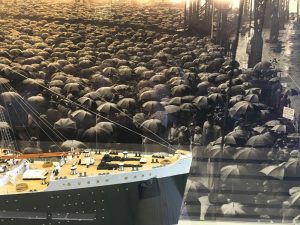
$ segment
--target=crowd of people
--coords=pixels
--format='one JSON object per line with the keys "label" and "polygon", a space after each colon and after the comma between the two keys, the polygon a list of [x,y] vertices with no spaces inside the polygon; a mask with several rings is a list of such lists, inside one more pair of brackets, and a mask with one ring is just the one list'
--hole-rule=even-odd
{"label": "crowd of people", "polygon": [[[289,97],[298,94],[296,90],[282,87],[276,71],[269,62],[258,63],[252,70],[240,69],[238,63],[232,63],[223,48],[215,44],[208,38],[193,37],[167,33],[162,30],[173,29],[178,25],[172,22],[178,11],[168,11],[162,10],[145,12],[143,8],[115,8],[116,12],[125,15],[113,17],[104,7],[101,15],[109,18],[114,25],[110,23],[103,25],[91,21],[90,8],[64,3],[64,8],[55,3],[47,2],[32,2],[27,14],[22,15],[21,7],[4,12],[0,22],[0,66],[1,110],[5,116],[6,122],[2,118],[1,129],[11,129],[15,140],[65,141],[63,150],[86,145],[82,143],[136,143],[143,144],[146,150],[151,150],[151,146],[166,148],[192,148],[195,160],[191,171],[210,178],[201,184],[209,190],[209,200],[214,213],[229,216],[250,216],[257,218],[279,219],[279,218],[292,219],[298,215],[297,207],[300,203],[299,190],[293,187],[298,185],[299,165],[298,136],[295,132],[295,127],[291,121],[282,117],[283,107],[289,106]],[[247,191],[253,193],[244,198],[238,194],[244,186],[240,177],[254,176],[263,178],[247,184]],[[131,27],[146,16],[150,25],[136,30]],[[163,26],[160,33],[151,29],[153,24]],[[213,179],[217,173],[220,179]],[[276,199],[272,193],[278,193]],[[77,7],[76,14],[72,7]]]}
{"label": "crowd of people", "polygon": [[0,6],[1,14],[6,17],[13,18],[25,18],[37,21],[45,20],[50,21],[55,21],[75,23],[79,22],[82,23],[87,24],[101,25],[130,27],[144,29],[151,29],[159,31],[173,32],[183,28],[183,10],[175,7],[166,7],[153,4],[142,5],[129,2],[125,5],[116,1],[108,1],[112,4],[100,4],[95,1],[86,1],[77,3],[68,1],[39,1],[39,2],[30,0],[24,1],[15,1],[3,0]]}

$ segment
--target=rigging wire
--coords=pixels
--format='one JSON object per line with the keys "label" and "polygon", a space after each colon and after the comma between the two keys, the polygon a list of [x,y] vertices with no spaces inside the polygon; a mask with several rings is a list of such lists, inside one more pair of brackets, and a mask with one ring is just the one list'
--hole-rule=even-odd
{"label": "rigging wire", "polygon": [[[32,119],[37,126],[42,130],[53,143],[58,146],[60,150],[62,150],[60,146],[61,145],[56,144],[58,143],[54,141],[47,133],[43,128],[33,116]],[[27,114],[30,114],[30,112],[28,113],[28,112],[22,105],[21,103],[20,105],[22,108]]]}
{"label": "rigging wire", "polygon": [[[16,141],[16,137],[14,132],[12,132],[13,134],[15,147],[17,150],[18,146]],[[9,112],[8,115],[9,122],[12,126],[12,121],[10,117]],[[3,92],[3,87],[4,86],[0,85],[1,91],[2,94]],[[6,102],[4,101],[5,108],[8,108]],[[18,113],[15,114],[17,115],[19,120],[21,121],[19,117]],[[13,104],[12,107],[14,108]],[[15,112],[15,109],[14,110]]]}
{"label": "rigging wire", "polygon": [[[84,109],[92,114],[96,115],[113,123],[114,124],[127,130],[144,138],[146,138],[155,143],[162,146],[172,150],[175,151],[177,150],[170,145],[166,145],[159,142],[153,139],[135,131],[127,127],[112,120],[100,114],[96,113],[93,111],[71,100],[62,95],[55,92],[50,89],[46,86],[39,83],[34,80],[32,81],[36,83],[36,84],[44,88],[55,95],[59,96],[61,98],[66,100],[71,103],[75,104],[75,105]],[[30,78],[22,74],[17,71],[15,71],[17,74],[25,78],[26,79]]]}
{"label": "rigging wire", "polygon": [[[154,135],[154,136],[158,138],[162,141],[166,143],[164,144],[170,145],[170,143],[158,135],[156,133],[145,127],[142,127],[150,133]],[[116,107],[113,108],[115,109],[119,112],[124,114],[125,116],[131,120],[133,120],[133,117],[131,117],[123,111],[120,109]],[[103,98],[101,98],[101,95],[96,92],[98,91],[95,91],[96,95],[102,99],[100,100],[102,100],[106,103],[111,103]],[[142,124],[137,121],[134,122],[137,123],[140,127]],[[86,86],[82,84],[83,87],[89,87],[87,86]]]}
{"label": "rigging wire", "polygon": [[[18,118],[21,123],[22,119],[21,121],[19,114],[16,109],[13,103],[12,106],[12,107]],[[27,134],[28,138],[29,139],[30,139],[32,135],[31,136],[31,132],[27,129],[27,127],[23,125],[24,128]],[[7,88],[6,86],[8,92],[13,90],[14,91],[16,90],[10,85],[8,86],[11,86],[11,88]],[[3,103],[6,105],[6,102]],[[10,120],[10,115],[9,118]],[[16,138],[15,139],[16,141]]]}
{"label": "rigging wire", "polygon": [[[57,144],[58,143],[54,141],[43,128],[44,127],[41,127],[37,120],[33,117],[32,118],[32,119],[35,123],[47,136],[54,144],[58,146],[60,150],[62,150],[61,147]],[[28,110],[23,107],[22,104],[19,104],[21,107],[27,114],[29,114],[30,114],[30,112],[28,113],[28,111]],[[20,102],[22,103],[26,106],[28,107],[26,103]],[[25,101],[25,100],[21,98],[22,100]],[[29,107],[29,111],[31,109]]]}
{"label": "rigging wire", "polygon": [[[44,120],[40,118],[40,121],[49,129],[50,129],[53,134],[62,141],[67,140],[67,138],[62,134],[58,131],[56,133],[56,129],[54,129],[52,125],[46,120]],[[27,101],[22,98],[20,99],[21,101],[29,110],[30,111],[37,117],[35,118],[39,118],[39,114]],[[15,91],[16,93],[16,90],[10,85],[9,85],[11,89]]]}
{"label": "rigging wire", "polygon": [[[164,142],[166,142],[164,143],[170,146],[171,144],[169,142],[162,138],[154,132],[149,129],[145,127],[142,127],[150,133],[152,134],[160,140]],[[118,112],[123,113],[124,113],[125,116],[131,120],[133,120],[133,117],[131,117],[123,111],[118,108],[115,108]],[[95,92],[101,99],[102,100],[106,103],[111,103],[107,101],[98,94],[96,90]],[[58,68],[55,66],[54,66],[57,70],[63,72],[63,71]],[[137,121],[136,122],[137,124],[141,126],[142,124]],[[89,87],[87,86],[86,86],[82,83],[81,85],[84,87]]]}
{"label": "rigging wire", "polygon": [[[44,123],[45,126],[51,130],[54,135],[62,141],[67,140],[67,139],[61,132],[57,130],[46,120],[44,120],[40,118],[40,121]],[[22,98],[21,99],[21,100],[28,109],[33,112],[33,114],[39,118],[39,112],[36,111],[27,101]],[[16,92],[17,92],[12,86],[11,89],[15,91]]]}
{"label": "rigging wire", "polygon": [[[64,134],[61,134],[58,130],[56,133],[55,129],[52,129],[52,125],[46,120],[42,120],[41,118],[41,122],[43,122],[45,126],[51,130],[56,136],[58,138],[62,141],[65,139],[67,140],[67,138],[62,135]],[[39,113],[29,104],[28,103],[25,99],[22,98],[20,99],[23,104],[28,108],[29,112],[28,114],[31,114],[32,111],[32,114],[36,116],[36,118],[39,118]],[[17,91],[12,87],[10,88],[15,91]],[[58,136],[61,135],[62,137]],[[28,112],[27,110],[26,112]]]}
{"label": "rigging wire", "polygon": [[[12,107],[17,117],[20,122],[22,121],[19,115],[19,113],[16,109],[13,103],[12,106]],[[25,128],[27,127],[23,125],[23,126],[25,129],[26,133],[28,137],[29,140],[31,136],[31,135],[27,128]],[[10,115],[9,118],[10,120]]]}

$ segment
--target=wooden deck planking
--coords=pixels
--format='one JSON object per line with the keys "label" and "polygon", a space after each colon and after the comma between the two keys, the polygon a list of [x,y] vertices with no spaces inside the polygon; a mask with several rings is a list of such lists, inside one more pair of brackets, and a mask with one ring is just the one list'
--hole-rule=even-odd
{"label": "wooden deck planking", "polygon": [[[82,174],[86,173],[87,176],[94,176],[100,173],[108,173],[112,174],[125,173],[132,171],[132,167],[124,167],[124,171],[114,170],[97,170],[97,167],[102,159],[102,158],[105,153],[98,154],[92,153],[92,157],[96,162],[88,167],[85,165],[78,165],[79,159],[85,157],[83,152],[79,157],[75,156],[70,160],[65,163],[61,168],[61,170],[58,175],[58,180],[60,177],[64,177],[67,179],[72,179],[77,178],[81,172]],[[0,194],[11,194],[26,193],[31,191],[29,190],[42,191],[47,188],[47,185],[43,185],[41,180],[22,180],[22,174],[16,178],[16,184],[9,183],[3,186],[0,186]],[[154,167],[163,165],[162,161],[167,160],[167,163],[175,163],[178,159],[178,154],[186,154],[186,151],[180,151],[170,157],[160,158],[158,159],[159,163],[152,163],[152,155],[142,155],[142,159],[143,158],[147,159],[147,163],[142,165],[138,170],[150,170]],[[46,161],[35,161],[30,164],[30,169],[45,169],[48,173],[46,178],[46,182],[51,182],[50,179],[54,166],[43,168],[43,163]],[[16,192],[16,185],[21,183],[25,183],[28,185],[28,189],[22,192]],[[117,163],[131,164],[140,165],[139,161],[114,161],[113,163],[119,164]],[[77,171],[77,175],[71,175],[71,168],[74,162],[76,163]],[[130,158],[136,158],[134,154],[129,153],[128,156]],[[117,155],[111,155],[114,156],[118,156],[122,157],[123,156],[122,152]]]}

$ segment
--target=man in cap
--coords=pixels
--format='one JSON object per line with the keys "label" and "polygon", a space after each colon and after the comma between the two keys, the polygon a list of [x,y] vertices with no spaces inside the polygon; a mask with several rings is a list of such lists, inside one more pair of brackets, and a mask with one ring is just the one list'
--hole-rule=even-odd
{"label": "man in cap", "polygon": [[221,127],[215,124],[214,119],[212,114],[208,115],[207,121],[205,122],[203,126],[202,139],[202,144],[206,146],[207,145],[211,142],[214,141],[221,136]]}

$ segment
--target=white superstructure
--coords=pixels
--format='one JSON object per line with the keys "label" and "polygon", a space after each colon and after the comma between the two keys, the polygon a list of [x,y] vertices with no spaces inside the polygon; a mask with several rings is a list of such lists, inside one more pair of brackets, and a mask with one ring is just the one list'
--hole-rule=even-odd
{"label": "white superstructure", "polygon": [[175,163],[163,166],[161,166],[147,170],[133,171],[121,173],[100,175],[91,176],[83,177],[78,177],[71,179],[64,179],[52,180],[49,185],[45,191],[56,191],[76,189],[83,188],[87,188],[99,186],[104,186],[134,182],[143,181],[148,180],[152,178],[160,178],[173,176],[190,173],[189,172],[192,160],[191,153],[186,155],[181,155],[179,159]]}

